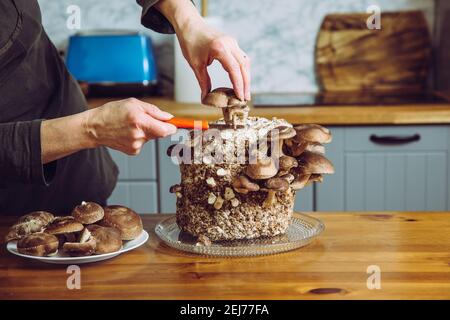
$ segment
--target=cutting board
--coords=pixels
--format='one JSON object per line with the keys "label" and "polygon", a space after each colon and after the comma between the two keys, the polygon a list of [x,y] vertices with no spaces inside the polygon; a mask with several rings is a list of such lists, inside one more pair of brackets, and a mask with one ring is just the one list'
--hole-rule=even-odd
{"label": "cutting board", "polygon": [[426,90],[428,73],[431,57],[431,41],[426,19],[421,11],[405,11],[381,13],[381,29],[368,29],[366,24],[369,14],[362,13],[340,14],[330,14],[325,17],[318,34],[315,51],[316,71],[319,83],[323,91],[353,91],[368,90],[409,91]]}

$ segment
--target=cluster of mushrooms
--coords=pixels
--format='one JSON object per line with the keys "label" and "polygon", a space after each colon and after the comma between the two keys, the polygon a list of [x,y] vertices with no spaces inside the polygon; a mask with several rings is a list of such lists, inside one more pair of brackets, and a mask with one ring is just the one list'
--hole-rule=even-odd
{"label": "cluster of mushrooms", "polygon": [[[262,207],[269,207],[277,202],[276,192],[289,192],[301,189],[313,182],[322,182],[324,174],[334,174],[334,168],[330,161],[324,156],[325,151],[324,144],[331,142],[332,136],[329,130],[322,126],[314,124],[306,124],[293,127],[285,125],[281,125],[270,131],[267,136],[267,142],[271,145],[270,156],[258,157],[244,168],[241,174],[232,181],[232,187],[235,192],[244,195],[254,192],[263,191],[268,193]],[[208,94],[203,100],[203,104],[222,109],[225,124],[213,124],[211,127],[227,129],[245,128],[247,123],[249,109],[246,102],[238,99],[231,88],[217,88]],[[170,191],[178,195],[182,189],[180,185],[171,186]],[[207,202],[212,204],[216,209],[220,209],[221,205],[216,205],[217,199],[213,200]],[[168,148],[169,157],[174,146]]]}
{"label": "cluster of mushrooms", "polygon": [[[271,151],[271,157],[257,159],[256,163],[248,164],[244,171],[245,175],[242,175],[235,179],[232,184],[235,191],[239,193],[244,194],[261,190],[267,192],[267,197],[263,205],[265,207],[272,206],[276,201],[276,191],[286,192],[289,190],[298,190],[303,188],[314,181],[322,182],[324,174],[330,174],[334,173],[334,168],[330,161],[324,156],[324,148],[323,144],[331,142],[332,137],[328,129],[318,125],[301,125],[294,127],[279,127],[278,143],[275,143],[276,148]],[[273,159],[278,159],[278,168],[275,160]]]}

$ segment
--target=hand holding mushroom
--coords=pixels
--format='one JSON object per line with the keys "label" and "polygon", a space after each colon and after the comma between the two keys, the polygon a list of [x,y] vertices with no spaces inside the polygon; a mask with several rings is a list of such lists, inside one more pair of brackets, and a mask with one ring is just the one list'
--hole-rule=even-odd
{"label": "hand holding mushroom", "polygon": [[203,104],[219,108],[222,110],[224,118],[226,125],[235,129],[239,126],[241,127],[245,126],[247,121],[249,109],[246,102],[238,99],[234,93],[233,89],[229,88],[221,88],[223,87],[215,89],[206,95],[202,101]]}
{"label": "hand holding mushroom", "polygon": [[202,92],[202,98],[211,90],[211,80],[209,76],[207,68],[214,60],[218,60],[228,74],[237,97],[242,100],[250,100],[250,60],[246,54],[241,50],[236,40],[228,35],[222,33],[208,25],[199,14],[192,2],[188,0],[166,0],[162,1],[158,1],[155,6],[171,23],[174,28],[184,56],[193,70],[198,81]]}

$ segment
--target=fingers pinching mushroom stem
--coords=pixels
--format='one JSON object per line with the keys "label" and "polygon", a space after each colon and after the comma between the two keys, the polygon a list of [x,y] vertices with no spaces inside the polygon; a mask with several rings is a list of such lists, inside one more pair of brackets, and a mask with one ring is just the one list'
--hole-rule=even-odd
{"label": "fingers pinching mushroom stem", "polygon": [[236,96],[233,89],[220,87],[213,90],[205,96],[202,102],[203,104],[215,107],[221,109],[223,114],[226,126],[236,129],[239,127],[245,127],[247,122],[249,108],[246,101],[239,100]]}

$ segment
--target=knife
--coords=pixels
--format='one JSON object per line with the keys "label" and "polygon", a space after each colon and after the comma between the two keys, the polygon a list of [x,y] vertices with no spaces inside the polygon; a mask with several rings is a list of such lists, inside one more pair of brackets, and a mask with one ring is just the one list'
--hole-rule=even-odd
{"label": "knife", "polygon": [[[225,124],[212,123],[212,124],[204,120],[196,120],[194,119],[182,118],[175,117],[165,121],[167,123],[173,124],[174,125],[178,128],[183,129],[190,129],[199,128],[202,130],[208,130],[209,128],[213,128],[222,129],[231,128],[229,125]],[[245,126],[241,125],[237,125],[237,128],[242,128]],[[197,126],[199,127],[195,127],[195,123]]]}
{"label": "knife", "polygon": [[207,121],[203,120],[197,120],[193,119],[181,118],[174,117],[164,122],[169,123],[179,128],[186,129],[195,129],[193,128],[204,130],[208,130],[209,128],[209,124]]}

